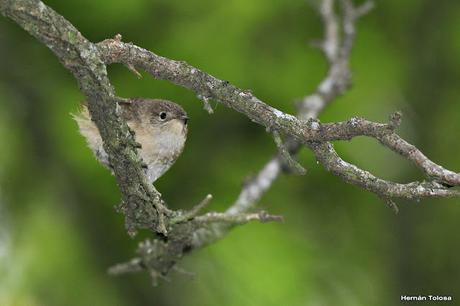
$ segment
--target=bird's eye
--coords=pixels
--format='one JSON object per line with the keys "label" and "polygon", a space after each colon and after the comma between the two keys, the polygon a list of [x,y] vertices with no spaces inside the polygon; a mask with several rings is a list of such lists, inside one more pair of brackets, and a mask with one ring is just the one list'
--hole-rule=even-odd
{"label": "bird's eye", "polygon": [[165,120],[167,116],[166,112],[160,112],[159,116],[161,120]]}

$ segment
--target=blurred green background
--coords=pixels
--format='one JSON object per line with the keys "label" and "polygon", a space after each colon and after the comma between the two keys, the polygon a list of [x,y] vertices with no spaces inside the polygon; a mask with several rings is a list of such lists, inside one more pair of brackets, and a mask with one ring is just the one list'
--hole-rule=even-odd
{"label": "blurred green background", "polygon": [[[186,258],[180,267],[197,274],[194,278],[175,273],[171,275],[172,282],[153,288],[147,275],[139,274],[116,278],[106,275],[106,267],[131,257],[139,239],[131,240],[124,231],[123,218],[112,209],[120,197],[114,178],[95,161],[69,114],[76,111],[83,98],[75,81],[50,51],[10,21],[1,17],[0,25],[0,305],[97,305],[252,305],[398,305],[400,295],[447,294],[459,299],[459,199],[424,200],[418,203],[399,201],[401,212],[396,216],[376,196],[343,182],[325,171],[306,150],[301,153],[300,160],[308,170],[306,177],[282,176],[261,201],[261,206],[272,213],[285,215],[285,223],[262,224],[256,223],[237,228],[225,239]],[[99,41],[120,33],[123,38],[169,58],[184,60],[242,88],[250,88],[261,99],[284,111],[295,113],[294,101],[312,91],[325,74],[327,65],[319,51],[308,47],[308,41],[322,37],[322,25],[310,2],[303,0],[198,0],[68,1],[48,0],[47,4],[67,18],[90,40]],[[460,1],[386,0],[377,2],[375,10],[359,22],[357,42],[352,59],[355,86],[346,96],[339,99],[322,114],[321,121],[343,120],[353,116],[361,116],[383,122],[394,110],[402,110],[405,116],[400,133],[435,161],[459,172],[460,97]],[[214,195],[212,210],[225,210],[236,198],[245,177],[256,172],[271,156],[275,149],[272,139],[264,130],[241,115],[213,102],[216,114],[209,116],[193,93],[147,75],[139,80],[123,66],[110,66],[109,73],[118,94],[127,97],[160,97],[180,102],[191,117],[189,137],[184,153],[171,170],[156,185],[173,208],[189,208],[209,193]],[[336,144],[336,148],[345,159],[388,179],[404,182],[423,178],[415,168],[374,141],[362,138]]]}

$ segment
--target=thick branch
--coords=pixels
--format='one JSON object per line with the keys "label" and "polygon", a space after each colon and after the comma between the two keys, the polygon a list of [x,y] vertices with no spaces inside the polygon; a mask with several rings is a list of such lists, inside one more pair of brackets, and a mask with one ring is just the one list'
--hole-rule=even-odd
{"label": "thick branch", "polygon": [[[338,140],[349,140],[357,136],[366,136],[378,139],[385,145],[407,158],[410,154],[399,145],[402,139],[394,133],[391,125],[373,122],[360,118],[353,118],[348,121],[322,124],[317,121],[308,121],[300,120],[293,116],[282,112],[266,104],[257,98],[251,93],[238,88],[225,81],[220,80],[182,61],[171,60],[157,55],[130,43],[125,43],[117,39],[110,39],[99,43],[98,47],[102,54],[106,63],[118,62],[148,71],[156,78],[163,79],[192,90],[198,95],[216,99],[231,108],[244,114],[253,121],[262,125],[271,130],[275,130],[290,136],[299,143],[320,142]],[[343,92],[350,84],[350,73],[348,69],[347,58],[341,57],[350,54],[347,50],[349,42],[354,36],[354,30],[348,32],[353,36],[344,40],[347,44],[342,47],[341,52],[337,52],[336,58],[331,58],[332,65],[328,76],[318,88],[318,93],[306,99],[304,108],[315,104],[324,105]],[[458,185],[460,181],[460,175],[451,171],[447,176],[446,170],[432,162],[428,161],[431,167],[430,173],[443,182],[454,185]],[[427,170],[426,166],[422,168],[423,172]],[[315,106],[318,111],[322,106]],[[347,27],[351,26],[347,22]]]}
{"label": "thick branch", "polygon": [[[327,75],[314,93],[303,98],[299,106],[298,118],[304,120],[315,119],[325,107],[338,96],[344,93],[351,83],[351,74],[348,63],[356,33],[354,23],[373,7],[373,3],[369,1],[356,8],[351,5],[351,1],[342,2],[343,27],[341,27],[334,9],[334,0],[323,0],[319,9],[325,28],[325,36],[323,41],[316,44],[323,52],[330,65]],[[447,191],[440,185],[433,182],[432,186],[425,186],[419,183],[399,184],[379,179],[371,174],[353,165],[343,161],[334,150],[331,144],[319,143],[312,143],[310,148],[315,152],[319,161],[322,161],[326,168],[346,181],[376,193],[381,197],[389,201],[388,196],[381,196],[387,191],[393,196],[412,198],[427,196],[455,196],[458,191]],[[396,134],[392,132],[399,124],[400,118],[393,118],[388,125],[383,125],[376,129],[364,129],[372,136],[394,151],[410,160],[428,176],[440,178],[444,181],[452,182],[452,185],[459,185],[458,179],[459,175],[437,165],[424,156],[419,150],[402,139]],[[264,194],[270,187],[282,171],[282,159],[277,155],[267,163],[251,181],[244,186],[237,200],[227,212],[234,213],[246,211],[254,207]],[[296,154],[302,145],[291,138],[289,145],[292,154]],[[349,125],[367,125],[359,117],[349,121]],[[319,122],[312,121],[311,126],[320,129]],[[341,40],[340,30],[346,27],[347,31],[343,33],[343,39]],[[376,131],[381,131],[381,135]]]}
{"label": "thick branch", "polygon": [[[51,49],[67,69],[73,73],[87,99],[90,112],[100,131],[123,197],[121,209],[126,214],[126,223],[129,233],[134,234],[137,228],[149,228],[158,233],[169,235],[162,240],[148,240],[138,248],[139,257],[114,269],[114,273],[147,269],[153,277],[165,275],[185,253],[213,242],[225,235],[231,227],[253,220],[269,221],[279,219],[264,213],[248,213],[281,172],[283,160],[280,156],[273,158],[243,189],[237,201],[224,213],[213,213],[197,216],[198,212],[207,204],[207,199],[189,212],[171,212],[165,206],[158,191],[147,182],[142,170],[142,162],[137,155],[132,133],[119,116],[117,104],[121,99],[117,98],[107,76],[106,65],[117,62],[125,65],[132,71],[143,69],[159,79],[166,80],[194,91],[206,104],[209,99],[214,99],[245,115],[251,120],[275,132],[275,139],[285,160],[293,166],[296,162],[290,157],[304,145],[313,150],[318,160],[330,171],[348,182],[375,193],[393,206],[391,198],[398,197],[411,199],[426,197],[444,197],[460,195],[459,191],[448,189],[445,185],[460,186],[460,175],[436,164],[423,155],[418,149],[401,138],[395,132],[399,118],[388,123],[378,123],[359,118],[333,123],[321,123],[316,119],[321,110],[350,87],[351,81],[349,58],[355,35],[355,21],[372,7],[369,1],[356,9],[350,0],[340,0],[342,16],[341,21],[335,14],[334,0],[323,0],[320,12],[326,28],[324,41],[320,45],[330,65],[326,78],[319,85],[315,93],[304,98],[297,117],[282,112],[270,106],[254,96],[250,91],[240,89],[226,81],[220,80],[184,62],[167,59],[132,44],[122,42],[120,36],[95,44],[88,41],[65,19],[38,0],[0,0],[0,12],[15,21]],[[352,139],[357,136],[372,137],[412,162],[427,176],[435,181],[400,184],[379,179],[372,174],[342,160],[328,141]],[[286,136],[287,140],[282,144],[279,134]]]}
{"label": "thick branch", "polygon": [[[101,55],[98,49],[78,32],[69,22],[38,0],[22,0],[14,1],[0,0],[0,10],[2,14],[12,19],[52,50],[66,68],[73,73],[87,99],[92,118],[97,125],[104,141],[104,148],[108,155],[122,193],[123,201],[119,208],[126,214],[126,225],[129,233],[134,234],[138,228],[149,228],[158,233],[169,235],[163,240],[154,240],[153,244],[142,243],[139,252],[141,257],[131,261],[129,267],[149,270],[152,275],[165,275],[186,252],[212,242],[218,236],[214,233],[221,228],[225,228],[255,220],[265,221],[276,220],[280,218],[263,213],[241,214],[233,216],[216,213],[211,213],[200,216],[195,216],[209,200],[209,196],[193,210],[189,212],[172,212],[167,209],[155,188],[147,182],[142,169],[142,161],[138,158],[136,150],[138,144],[134,141],[132,133],[126,124],[121,119],[118,113],[118,104],[125,101],[116,96],[107,76],[105,63],[101,59]],[[130,69],[136,71],[134,65],[126,64]],[[133,262],[140,263],[137,267]]]}
{"label": "thick branch", "polygon": [[[427,197],[446,197],[459,195],[458,191],[449,190],[437,182],[415,182],[407,184],[400,184],[382,180],[363,170],[342,160],[326,140],[348,139],[362,135],[373,137],[386,146],[415,163],[427,176],[434,176],[444,181],[457,182],[459,175],[444,169],[430,161],[419,151],[399,137],[394,131],[397,125],[393,119],[387,124],[374,123],[361,118],[353,118],[349,121],[322,125],[319,121],[314,120],[324,108],[338,96],[344,93],[351,86],[351,73],[349,69],[349,58],[355,35],[354,23],[357,18],[369,10],[373,6],[369,1],[354,9],[349,1],[342,2],[342,11],[344,15],[342,24],[344,29],[343,40],[337,32],[339,22],[334,13],[333,0],[323,0],[321,13],[326,24],[326,32],[323,50],[330,64],[326,78],[321,82],[315,93],[303,99],[297,118],[310,129],[308,137],[320,139],[320,141],[306,142],[326,168],[346,181],[378,194],[396,212],[397,208],[391,197],[402,197],[412,199]],[[109,55],[106,62],[119,62],[129,65],[133,65],[132,61],[139,57],[143,57],[136,67],[148,71],[157,78],[167,80],[195,91],[201,97],[213,98],[251,118],[255,109],[257,117],[262,112],[261,119],[279,117],[293,119],[277,110],[266,106],[249,92],[230,86],[227,82],[221,81],[183,62],[172,61],[130,44],[125,44],[118,40],[106,40],[98,45]],[[235,203],[223,214],[211,214],[223,220],[250,219],[250,214],[241,218],[241,214],[252,210],[263,195],[271,186],[282,171],[283,158],[276,154],[253,179],[246,183]],[[196,249],[206,246],[224,237],[234,225],[215,223],[206,228],[196,230],[191,241],[191,248]],[[291,154],[295,154],[305,142],[305,138],[299,140],[302,134],[290,138],[285,145]],[[276,130],[270,121],[254,120],[272,130]],[[249,107],[253,101],[254,108]],[[240,99],[246,100],[240,104]],[[276,115],[266,115],[271,112]],[[282,129],[283,134],[287,131]]]}
{"label": "thick branch", "polygon": [[0,12],[13,20],[53,51],[64,66],[72,72],[88,102],[88,107],[92,117],[99,129],[104,142],[104,148],[107,152],[123,197],[120,208],[126,216],[126,225],[129,233],[134,234],[137,228],[149,228],[157,232],[166,234],[166,228],[164,216],[168,211],[164,206],[159,193],[154,187],[147,183],[141,167],[141,161],[137,154],[132,134],[128,127],[120,118],[117,107],[117,98],[107,76],[106,66],[100,58],[99,50],[90,42],[71,24],[65,19],[40,1],[34,0],[0,0]]}

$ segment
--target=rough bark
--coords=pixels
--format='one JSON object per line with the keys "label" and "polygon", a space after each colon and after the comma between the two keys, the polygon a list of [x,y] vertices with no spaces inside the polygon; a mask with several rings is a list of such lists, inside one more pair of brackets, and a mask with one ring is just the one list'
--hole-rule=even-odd
{"label": "rough bark", "polygon": [[[313,151],[318,161],[329,171],[346,181],[374,193],[396,210],[394,198],[415,199],[429,197],[448,197],[460,195],[459,191],[450,187],[460,185],[460,175],[433,162],[415,147],[403,139],[395,132],[401,120],[400,113],[393,114],[388,123],[377,123],[361,118],[352,118],[344,122],[321,123],[317,118],[322,110],[351,86],[349,59],[356,32],[355,21],[372,8],[372,2],[366,2],[358,7],[353,6],[351,0],[322,0],[320,11],[325,29],[324,40],[316,44],[323,52],[329,64],[328,73],[315,92],[302,100],[297,116],[290,115],[272,107],[254,96],[251,91],[238,88],[227,81],[220,80],[185,62],[168,59],[130,43],[124,43],[120,36],[97,43],[90,42],[67,20],[38,0],[0,0],[0,10],[3,15],[11,19],[48,47],[74,76],[87,100],[90,113],[100,132],[122,195],[122,203],[119,208],[125,214],[126,226],[129,234],[134,235],[138,229],[148,228],[159,236],[153,240],[149,239],[139,245],[138,256],[128,262],[112,267],[109,271],[115,274],[147,270],[156,282],[157,276],[164,276],[185,254],[221,239],[233,226],[243,224],[253,220],[266,221],[281,220],[276,216],[252,211],[257,203],[283,170],[290,170],[302,175],[306,172],[292,157],[302,148],[306,147]],[[134,141],[132,132],[120,116],[118,104],[122,99],[117,97],[107,75],[106,66],[113,63],[122,63],[134,72],[141,68],[156,78],[166,80],[194,91],[204,102],[205,108],[209,110],[208,100],[213,99],[238,112],[264,127],[273,134],[279,151],[242,190],[237,200],[223,213],[212,212],[199,216],[202,208],[209,204],[212,196],[208,196],[191,211],[173,211],[168,209],[159,192],[147,182],[142,169],[142,162],[137,153],[138,144]],[[413,163],[426,175],[426,181],[402,184],[381,179],[368,172],[342,160],[329,141],[348,140],[358,136],[371,137]],[[341,19],[336,13],[335,2],[340,4]]]}

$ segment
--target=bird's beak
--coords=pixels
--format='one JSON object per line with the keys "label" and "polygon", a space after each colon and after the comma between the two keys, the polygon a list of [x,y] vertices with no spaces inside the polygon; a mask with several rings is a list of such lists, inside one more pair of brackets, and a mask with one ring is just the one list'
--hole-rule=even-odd
{"label": "bird's beak", "polygon": [[187,116],[181,116],[180,119],[181,120],[183,121],[186,126],[189,119]]}

